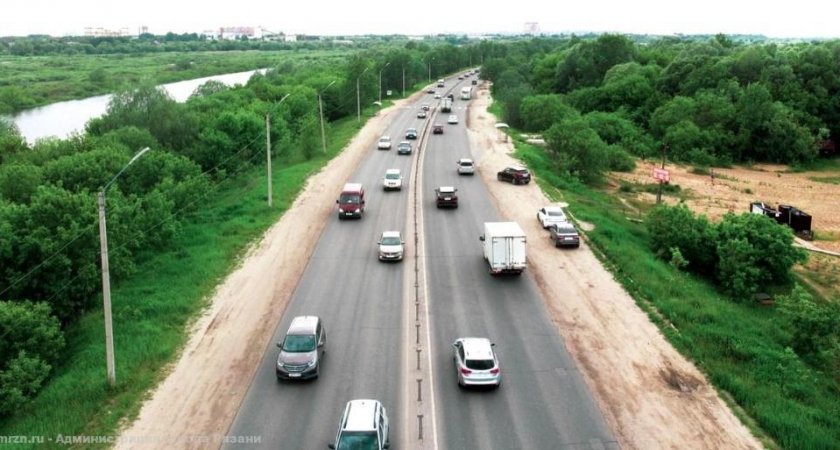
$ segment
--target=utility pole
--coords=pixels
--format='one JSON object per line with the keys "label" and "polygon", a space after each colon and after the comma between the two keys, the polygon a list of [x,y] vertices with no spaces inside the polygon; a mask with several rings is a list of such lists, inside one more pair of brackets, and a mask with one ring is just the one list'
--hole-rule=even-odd
{"label": "utility pole", "polygon": [[328,88],[336,82],[332,80],[325,88],[318,92],[319,113],[320,117],[320,124],[322,143],[322,148],[325,155],[327,153],[326,144],[325,132],[323,112],[322,102],[322,98],[321,94]]}
{"label": "utility pole", "polygon": [[111,387],[115,387],[115,365],[112,318],[110,284],[109,263],[106,220],[105,201],[105,195],[108,189],[123,172],[132,164],[151,148],[146,147],[140,151],[107,183],[104,186],[98,195],[98,205],[101,257],[102,282],[103,296],[103,306],[105,326],[106,352],[106,367],[108,383]]}
{"label": "utility pole", "polygon": [[266,133],[266,146],[267,168],[267,177],[268,181],[267,186],[267,190],[268,206],[271,207],[273,206],[273,199],[272,195],[273,191],[272,186],[272,167],[270,132],[270,117],[267,113],[265,117]]}
{"label": "utility pole", "polygon": [[[267,168],[267,189],[268,207],[273,207],[273,195],[272,172],[271,144],[270,137],[270,117],[267,113],[265,118],[266,126],[266,146]],[[280,104],[288,98],[290,94],[286,94],[276,105]]]}
{"label": "utility pole", "polygon": [[361,124],[360,107],[360,80],[361,76],[370,68],[365,68],[365,69],[357,78],[357,120],[359,124]]}
{"label": "utility pole", "polygon": [[[656,200],[657,205],[661,203],[662,187],[664,180],[659,179],[659,183],[658,190]],[[662,157],[661,168],[664,169],[665,167],[666,152],[668,147],[667,144],[663,144],[662,149]]]}
{"label": "utility pole", "polygon": [[402,70],[402,96],[404,99],[405,95],[405,68],[403,65]]}
{"label": "utility pole", "polygon": [[391,64],[388,62],[382,68],[379,72],[379,98],[380,106],[381,108],[382,96],[382,73],[387,66]]}

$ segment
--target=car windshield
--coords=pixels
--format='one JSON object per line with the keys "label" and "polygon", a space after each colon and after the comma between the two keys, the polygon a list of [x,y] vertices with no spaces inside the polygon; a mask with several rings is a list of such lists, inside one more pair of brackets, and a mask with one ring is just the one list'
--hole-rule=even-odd
{"label": "car windshield", "polygon": [[342,194],[340,197],[340,203],[343,204],[358,204],[360,201],[360,196],[357,194]]}
{"label": "car windshield", "polygon": [[390,174],[386,174],[385,178],[391,180],[395,180],[400,178],[400,175],[395,173],[388,173]]}
{"label": "car windshield", "polygon": [[490,359],[467,359],[465,362],[466,367],[472,370],[488,370],[492,369],[495,365],[494,360]]}
{"label": "car windshield", "polygon": [[416,129],[412,128],[411,128],[406,131],[409,133],[415,133],[417,132]]}
{"label": "car windshield", "polygon": [[460,165],[466,167],[470,167],[473,165],[472,161],[462,161],[461,160]]}
{"label": "car windshield", "polygon": [[564,217],[564,214],[560,211],[548,211],[548,215],[552,217]]}
{"label": "car windshield", "polygon": [[382,137],[381,139],[380,137],[380,142],[390,142],[390,139],[386,137]]}
{"label": "car windshield", "polygon": [[383,237],[381,240],[381,245],[385,245],[390,246],[399,245],[401,244],[401,240],[397,237]]}
{"label": "car windshield", "polygon": [[524,169],[514,169],[513,172],[523,175],[528,174],[528,171]]}
{"label": "car windshield", "polygon": [[283,351],[288,352],[310,352],[315,350],[316,346],[316,340],[314,335],[287,335],[287,336],[283,343]]}
{"label": "car windshield", "polygon": [[343,432],[336,446],[337,450],[374,450],[378,449],[377,437],[375,432]]}

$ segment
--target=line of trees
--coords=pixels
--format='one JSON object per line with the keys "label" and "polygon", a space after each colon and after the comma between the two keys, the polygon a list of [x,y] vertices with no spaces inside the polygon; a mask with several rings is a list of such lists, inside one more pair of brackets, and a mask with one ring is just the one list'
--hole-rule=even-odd
{"label": "line of trees", "polygon": [[221,182],[264,162],[265,116],[270,114],[273,157],[282,165],[313,159],[321,154],[317,93],[322,91],[324,116],[331,121],[356,114],[356,83],[358,78],[363,105],[369,105],[378,98],[378,71],[382,70],[383,89],[402,89],[402,68],[415,80],[428,76],[427,61],[433,61],[433,76],[465,67],[472,50],[449,44],[431,47],[414,44],[352,55],[344,61],[331,60],[284,63],[263,75],[256,75],[244,86],[232,88],[217,82],[204,83],[185,103],[176,103],[162,89],[146,85],[115,93],[105,115],[88,122],[85,132],[66,139],[42,139],[30,147],[12,124],[0,120],[0,300],[0,409],[0,416],[11,413],[44,386],[63,346],[62,327],[72,326],[84,313],[100,306],[100,273],[96,194],[141,148],[149,147],[153,150],[132,165],[107,192],[110,274],[115,285],[133,273],[137,259],[170,248],[184,221],[199,220],[190,214],[212,199]]}
{"label": "line of trees", "polygon": [[550,150],[559,169],[588,181],[599,180],[604,169],[628,170],[628,155],[644,158],[654,157],[667,144],[669,159],[704,166],[757,161],[785,163],[808,162],[818,157],[821,150],[830,150],[840,134],[840,41],[787,44],[739,44],[721,35],[706,41],[665,38],[640,45],[622,35],[603,35],[595,39],[538,39],[505,45],[491,43],[481,74],[494,82],[493,92],[503,103],[505,122],[527,131],[545,133]]}

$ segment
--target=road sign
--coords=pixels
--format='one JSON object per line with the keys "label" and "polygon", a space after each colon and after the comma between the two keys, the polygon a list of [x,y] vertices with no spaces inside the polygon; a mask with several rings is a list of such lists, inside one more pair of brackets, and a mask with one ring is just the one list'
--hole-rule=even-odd
{"label": "road sign", "polygon": [[655,168],[653,170],[653,178],[660,181],[661,182],[668,182],[670,181],[670,177],[669,172],[667,169]]}

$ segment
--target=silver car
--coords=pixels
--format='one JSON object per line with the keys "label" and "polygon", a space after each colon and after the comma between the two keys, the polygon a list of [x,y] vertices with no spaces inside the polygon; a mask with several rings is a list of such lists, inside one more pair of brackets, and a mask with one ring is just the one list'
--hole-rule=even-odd
{"label": "silver car", "polygon": [[452,344],[453,350],[453,355],[459,386],[485,386],[498,387],[501,382],[501,374],[498,359],[493,349],[495,345],[485,338],[478,338],[471,337],[458,339]]}
{"label": "silver car", "polygon": [[544,229],[546,229],[555,224],[564,223],[569,222],[561,207],[557,206],[546,206],[537,211],[537,217],[538,220]]}

